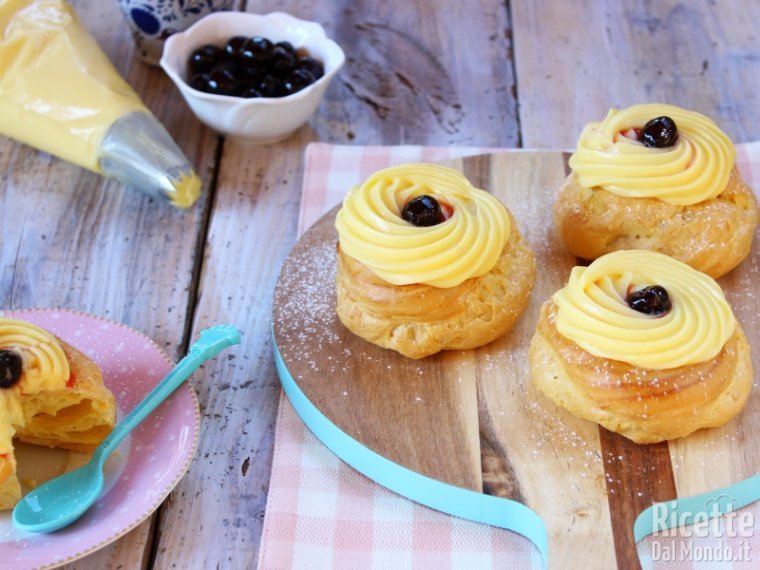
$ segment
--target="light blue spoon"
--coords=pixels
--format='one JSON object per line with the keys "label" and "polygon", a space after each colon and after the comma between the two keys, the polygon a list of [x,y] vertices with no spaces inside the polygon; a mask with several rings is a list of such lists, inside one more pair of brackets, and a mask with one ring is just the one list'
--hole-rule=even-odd
{"label": "light blue spoon", "polygon": [[38,487],[22,498],[13,510],[12,517],[14,525],[20,529],[32,532],[52,532],[67,526],[82,516],[100,495],[104,486],[103,466],[111,453],[126,436],[170,395],[205,361],[215,356],[223,349],[240,342],[239,332],[233,326],[221,325],[201,331],[199,340],[194,343],[187,354],[123,420],[95,450],[89,463],[78,469],[55,478]]}

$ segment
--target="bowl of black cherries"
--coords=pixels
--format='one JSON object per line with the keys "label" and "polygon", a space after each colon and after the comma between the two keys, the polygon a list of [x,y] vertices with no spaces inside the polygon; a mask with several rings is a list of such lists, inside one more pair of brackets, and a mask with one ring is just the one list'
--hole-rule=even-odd
{"label": "bowl of black cherries", "polygon": [[339,46],[327,37],[321,25],[281,13],[263,15],[239,12],[217,12],[204,17],[187,30],[170,36],[165,43],[161,66],[173,81],[192,110],[201,121],[221,134],[262,144],[284,139],[309,120],[316,109],[329,83],[345,61],[345,55]]}

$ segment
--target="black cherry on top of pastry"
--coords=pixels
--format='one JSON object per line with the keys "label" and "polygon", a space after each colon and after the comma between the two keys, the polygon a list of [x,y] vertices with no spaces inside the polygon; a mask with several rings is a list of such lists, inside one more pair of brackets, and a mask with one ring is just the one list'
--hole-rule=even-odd
{"label": "black cherry on top of pastry", "polygon": [[671,118],[667,116],[660,116],[649,121],[641,130],[639,134],[639,140],[646,146],[652,148],[664,148],[674,146],[678,139],[678,130],[675,121]]}
{"label": "black cherry on top of pastry", "polygon": [[0,388],[8,388],[17,383],[21,376],[22,370],[22,359],[15,351],[9,350],[0,350]]}
{"label": "black cherry on top of pastry", "polygon": [[440,202],[433,197],[428,195],[421,195],[407,201],[402,208],[401,215],[402,219],[418,227],[428,227],[440,224],[450,218],[453,213],[453,208],[444,202]]}
{"label": "black cherry on top of pastry", "polygon": [[629,139],[640,142],[650,148],[666,148],[675,145],[678,139],[678,131],[677,126],[674,120],[667,116],[661,116],[648,121],[642,128],[634,127],[620,132],[620,135]]}
{"label": "black cherry on top of pastry", "polygon": [[631,292],[629,287],[625,301],[632,309],[642,313],[657,316],[663,316],[671,310],[672,304],[666,289],[659,285],[652,285],[636,291]]}

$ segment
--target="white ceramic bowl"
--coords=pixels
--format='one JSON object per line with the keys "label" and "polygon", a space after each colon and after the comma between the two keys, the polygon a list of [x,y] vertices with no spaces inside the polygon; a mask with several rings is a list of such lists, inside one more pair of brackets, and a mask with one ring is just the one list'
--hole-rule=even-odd
{"label": "white ceramic bowl", "polygon": [[[335,42],[328,39],[322,26],[316,23],[298,19],[285,13],[278,12],[265,15],[241,12],[218,12],[206,16],[185,31],[174,34],[167,39],[160,64],[176,85],[190,108],[203,123],[222,134],[262,144],[278,141],[287,137],[307,121],[314,112],[332,78],[344,63],[346,55]],[[221,46],[233,36],[264,36],[273,42],[288,41],[297,49],[303,48],[324,65],[324,75],[313,84],[289,96],[278,98],[243,98],[205,93],[191,88],[187,83],[186,65],[189,55],[197,48],[209,43]]]}

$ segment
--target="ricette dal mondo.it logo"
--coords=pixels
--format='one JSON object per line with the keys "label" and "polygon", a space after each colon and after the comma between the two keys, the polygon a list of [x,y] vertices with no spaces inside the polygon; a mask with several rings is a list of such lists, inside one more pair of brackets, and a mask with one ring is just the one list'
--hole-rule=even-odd
{"label": "ricette dal mondo.it logo", "polygon": [[653,531],[657,536],[651,543],[651,559],[656,562],[745,562],[753,560],[750,539],[754,536],[755,528],[754,514],[748,510],[739,511],[741,504],[738,499],[726,493],[706,500],[703,509],[691,510],[679,508],[678,500],[654,505],[651,514]]}

